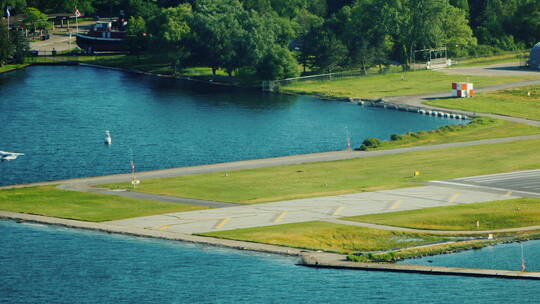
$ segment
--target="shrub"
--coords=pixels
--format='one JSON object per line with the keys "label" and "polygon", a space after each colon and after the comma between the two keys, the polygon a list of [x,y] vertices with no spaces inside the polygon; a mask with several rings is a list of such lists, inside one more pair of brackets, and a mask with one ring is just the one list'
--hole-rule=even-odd
{"label": "shrub", "polygon": [[359,149],[360,150],[365,151],[372,148],[376,148],[376,147],[380,146],[381,142],[379,139],[375,138],[369,138],[365,139]]}
{"label": "shrub", "polygon": [[403,139],[403,136],[399,134],[392,134],[390,137],[391,140],[394,141],[398,141]]}

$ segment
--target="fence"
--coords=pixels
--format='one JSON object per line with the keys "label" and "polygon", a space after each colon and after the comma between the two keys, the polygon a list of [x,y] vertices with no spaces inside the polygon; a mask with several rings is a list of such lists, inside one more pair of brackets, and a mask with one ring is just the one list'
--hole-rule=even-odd
{"label": "fence", "polygon": [[493,54],[466,57],[456,58],[452,59],[452,65],[468,64],[472,63],[481,62],[484,58],[487,62],[490,58],[497,61],[496,57],[500,57],[500,59],[514,58],[518,61],[520,66],[526,66],[528,60],[529,52],[528,48],[523,50],[520,50],[501,52]]}
{"label": "fence", "polygon": [[262,86],[263,91],[268,91],[272,92],[277,91],[283,86],[284,86],[299,82],[312,81],[325,81],[334,80],[357,77],[363,77],[367,76],[387,73],[391,69],[388,67],[383,68],[385,69],[379,70],[374,70],[362,71],[364,70],[331,73],[291,78],[281,80],[267,81],[263,81]]}

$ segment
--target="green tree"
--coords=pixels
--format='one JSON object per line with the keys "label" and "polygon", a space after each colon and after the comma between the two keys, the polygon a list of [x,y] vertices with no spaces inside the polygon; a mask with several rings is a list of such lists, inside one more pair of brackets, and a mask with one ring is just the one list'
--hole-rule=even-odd
{"label": "green tree", "polygon": [[299,76],[298,63],[291,52],[285,48],[275,45],[259,62],[256,66],[256,73],[259,78],[265,80],[270,80],[290,78]]}
{"label": "green tree", "polygon": [[10,36],[11,42],[13,46],[13,58],[16,63],[23,63],[26,56],[30,50],[29,42],[28,41],[23,31],[15,30],[10,32]]}
{"label": "green tree", "polygon": [[318,72],[331,72],[336,66],[340,66],[345,62],[347,51],[347,49],[331,30],[323,26],[323,27],[314,28],[303,37],[300,59],[303,64],[307,64],[309,67]]}
{"label": "green tree", "polygon": [[15,15],[21,13],[26,9],[27,5],[27,4],[26,0],[0,0],[0,8],[2,12],[2,16],[6,11],[6,8],[10,7],[11,8],[10,13],[11,11],[11,15]]}
{"label": "green tree", "polygon": [[24,14],[24,18],[22,22],[24,24],[25,28],[33,30],[35,32],[41,30],[48,29],[52,27],[51,23],[47,21],[47,15],[35,8],[30,7],[25,10]]}
{"label": "green tree", "polygon": [[8,32],[7,27],[2,24],[0,26],[0,66],[2,66],[12,57],[14,49],[13,45],[8,37]]}
{"label": "green tree", "polygon": [[456,7],[447,7],[446,14],[444,21],[445,26],[444,31],[445,36],[444,43],[448,48],[449,56],[458,57],[466,56],[471,48],[475,47],[477,45],[477,41],[473,34],[472,30],[469,26],[466,17],[466,12]]}
{"label": "green tree", "polygon": [[141,17],[131,17],[128,22],[126,35],[127,37],[127,43],[129,51],[133,54],[137,54],[137,59],[142,51],[146,50],[147,46],[146,21]]}
{"label": "green tree", "polygon": [[192,52],[195,56],[195,60],[202,64],[211,66],[214,76],[217,69],[221,68],[225,68],[230,76],[238,64],[238,49],[244,35],[241,20],[247,16],[245,11],[238,0],[201,0],[196,2],[196,8],[192,22],[193,38]]}
{"label": "green tree", "polygon": [[189,23],[191,18],[193,15],[191,5],[186,3],[177,7],[167,8],[162,10],[160,15],[153,22],[158,27],[156,35],[157,39],[161,41],[164,48],[167,52],[172,64],[174,73],[177,73],[177,66],[184,65],[189,53],[186,43],[186,40],[191,31]]}

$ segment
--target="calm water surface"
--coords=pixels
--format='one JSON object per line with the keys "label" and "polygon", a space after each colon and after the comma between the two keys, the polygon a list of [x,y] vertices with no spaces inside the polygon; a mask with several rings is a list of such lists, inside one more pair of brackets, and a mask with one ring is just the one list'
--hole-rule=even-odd
{"label": "calm water surface", "polygon": [[[511,303],[538,303],[539,282],[533,281],[372,272],[306,268],[294,265],[297,260],[279,256],[252,253],[166,241],[121,236],[32,224],[19,224],[9,221],[0,221],[0,272],[3,280],[0,286],[0,303]],[[506,267],[505,261],[515,259],[515,250],[505,251],[515,245],[503,245],[491,249],[503,264],[489,264],[495,267]],[[457,254],[437,257],[441,265],[465,264],[471,257]],[[530,242],[526,244],[526,253],[534,257],[540,255],[540,242]],[[471,253],[482,255],[480,250]]]}
{"label": "calm water surface", "polygon": [[[353,147],[358,147],[366,137],[389,138],[390,134],[411,131],[434,129],[443,125],[463,123],[463,121],[422,116],[416,114],[380,109],[361,107],[347,103],[322,100],[310,97],[287,96],[227,88],[216,88],[178,81],[94,68],[66,66],[36,66],[26,69],[0,75],[0,150],[26,153],[17,160],[0,164],[0,185],[130,172],[130,159],[135,161],[138,170],[150,170],[222,162],[345,149],[347,133],[351,136]],[[113,138],[112,147],[103,145],[104,130],[110,130]]]}

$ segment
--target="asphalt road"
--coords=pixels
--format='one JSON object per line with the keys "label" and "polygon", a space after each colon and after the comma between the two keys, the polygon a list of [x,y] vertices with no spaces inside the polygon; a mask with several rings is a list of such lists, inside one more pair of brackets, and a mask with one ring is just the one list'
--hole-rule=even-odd
{"label": "asphalt road", "polygon": [[433,181],[429,184],[438,185],[459,186],[473,188],[484,188],[490,190],[512,192],[519,195],[540,197],[540,169],[531,170],[506,173],[471,177],[461,178],[444,181]]}

